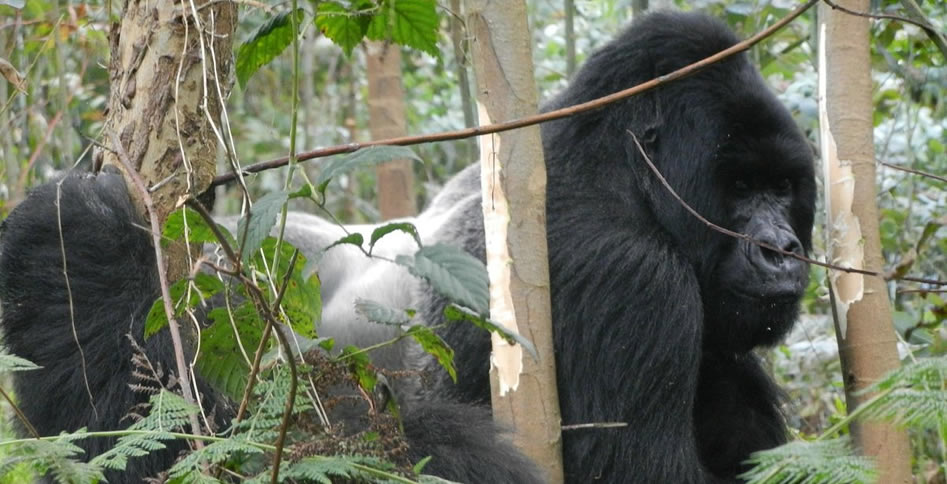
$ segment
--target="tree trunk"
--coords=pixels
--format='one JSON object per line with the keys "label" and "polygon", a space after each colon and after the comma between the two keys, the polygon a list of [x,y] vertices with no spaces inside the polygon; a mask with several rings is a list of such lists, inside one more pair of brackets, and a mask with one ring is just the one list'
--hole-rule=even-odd
{"label": "tree trunk", "polygon": [[[826,191],[827,243],[827,259],[834,264],[882,272],[882,260],[876,201],[875,168],[872,133],[872,87],[870,68],[868,19],[835,11],[820,3],[819,69],[821,153]],[[855,394],[900,364],[885,281],[880,278],[831,270],[829,274],[848,410],[852,410],[872,396]],[[880,483],[910,483],[910,448],[906,433],[887,423],[857,422],[852,425],[852,434],[860,450],[878,461]],[[869,11],[868,0],[837,0],[839,5],[855,11]]]}
{"label": "tree trunk", "polygon": [[[120,25],[114,23],[110,33],[111,57],[109,65],[110,91],[103,139],[108,140],[110,131],[118,135],[135,169],[149,186],[167,180],[161,187],[152,194],[159,220],[163,220],[188,194],[197,195],[206,188],[215,174],[215,165],[218,142],[211,125],[220,126],[221,93],[225,99],[232,85],[228,81],[232,76],[232,43],[237,17],[235,5],[226,1],[198,10],[200,26],[196,24],[190,5],[158,0],[127,0]],[[121,167],[115,151],[99,149],[94,156],[96,167],[107,163]],[[132,197],[138,200],[140,195],[131,189]],[[208,1],[195,1],[199,8]]]}
{"label": "tree trunk", "polygon": [[[124,166],[139,174],[146,187],[161,186],[151,193],[154,214],[160,223],[186,199],[198,195],[208,187],[215,174],[218,139],[213,130],[220,129],[220,114],[223,103],[231,88],[233,39],[237,23],[236,6],[228,1],[195,10],[191,6],[202,7],[208,0],[197,0],[193,4],[154,0],[127,0],[120,24],[113,24],[110,31],[111,58],[109,64],[110,93],[102,138],[107,149],[98,148],[93,158],[95,166],[113,165],[124,171],[130,194],[142,215],[147,213],[141,193]],[[180,380],[182,394],[188,402],[196,402],[189,371],[184,358],[182,338],[178,324],[169,316],[169,328],[175,348],[176,364],[175,372]],[[175,246],[164,251],[168,268],[168,278],[172,280],[187,273],[187,253],[184,246]],[[201,433],[196,415],[191,415],[192,433]]]}
{"label": "tree trunk", "polygon": [[[491,362],[491,381],[494,416],[514,429],[514,443],[540,465],[550,483],[562,482],[561,432],[552,334],[545,216],[546,176],[539,126],[480,137],[484,220],[486,236],[487,264],[490,277],[490,316],[500,324],[523,335],[535,344],[540,360],[524,355],[520,345],[511,346],[494,334]],[[537,112],[537,97],[532,65],[530,34],[524,0],[467,0],[466,24],[472,39],[472,55],[478,96],[479,122],[483,125],[522,117]]]}
{"label": "tree trunk", "polygon": [[[370,118],[369,122],[372,139],[376,140],[397,137],[406,136],[404,93],[401,74],[401,54],[398,45],[380,42],[369,42],[366,46],[367,70],[369,87],[368,102]],[[414,189],[414,178],[412,162],[408,159],[391,161],[380,165],[376,168],[378,203],[379,209],[383,220],[414,215],[417,211]]]}

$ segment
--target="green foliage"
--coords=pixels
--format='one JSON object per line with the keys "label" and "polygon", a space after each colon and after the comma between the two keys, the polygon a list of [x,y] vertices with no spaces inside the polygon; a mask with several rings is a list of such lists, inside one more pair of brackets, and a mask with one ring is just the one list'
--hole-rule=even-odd
{"label": "green foliage", "polygon": [[947,424],[947,358],[938,357],[920,359],[912,363],[904,365],[894,370],[863,392],[869,394],[881,392],[879,396],[865,405],[861,412],[865,418],[890,420],[906,427],[936,429]]}
{"label": "green foliage", "polygon": [[371,254],[377,242],[387,235],[394,232],[399,231],[410,235],[414,240],[418,247],[422,246],[421,240],[416,227],[413,224],[405,222],[395,222],[386,224],[373,230],[370,240],[369,254]]}
{"label": "green foliage", "polygon": [[[184,207],[171,213],[165,222],[162,233],[162,244],[165,248],[173,241],[184,241],[186,232],[187,235],[186,240],[190,243],[214,243],[218,242],[213,230],[209,227],[207,223],[199,213],[188,207]],[[218,224],[217,227],[225,236],[230,236],[228,240],[233,246],[233,240],[226,228]]]}
{"label": "green foliage", "polygon": [[276,224],[278,215],[289,197],[289,193],[285,191],[276,191],[263,196],[254,203],[250,211],[239,220],[237,233],[237,237],[242,238],[241,257],[244,263],[248,263],[269,235]]}
{"label": "green foliage", "polygon": [[393,325],[401,325],[409,323],[411,319],[415,316],[416,311],[409,309],[403,310],[393,309],[376,302],[360,298],[355,299],[355,308],[356,312],[372,322]]}
{"label": "green foliage", "polygon": [[39,369],[40,367],[28,360],[8,353],[4,350],[0,350],[0,373],[1,373]]}
{"label": "green foliage", "polygon": [[84,484],[104,482],[104,476],[100,467],[95,464],[78,461],[85,452],[74,443],[86,436],[83,428],[72,434],[65,434],[54,440],[27,439],[18,442],[10,454],[0,465],[0,475],[4,475],[22,463],[28,463],[35,471],[37,475],[50,474],[56,482],[63,484]]}
{"label": "green foliage", "polygon": [[409,329],[409,333],[415,341],[419,343],[423,350],[434,357],[441,367],[445,369],[456,384],[457,381],[456,370],[453,363],[454,359],[454,350],[448,346],[446,342],[431,329],[422,325],[415,325]]}
{"label": "green foliage", "polygon": [[169,476],[172,480],[179,479],[183,482],[218,482],[216,481],[205,481],[209,477],[201,473],[208,466],[223,464],[230,460],[243,456],[258,454],[262,454],[263,450],[247,441],[239,435],[229,439],[213,442],[190,453],[174,465],[169,471]]}
{"label": "green foliage", "polygon": [[437,14],[435,0],[361,0],[348,2],[348,6],[336,1],[325,1],[320,3],[317,9],[315,21],[316,25],[323,34],[341,47],[347,56],[364,39],[392,42],[424,51],[434,57],[439,56],[437,41],[439,21]]}
{"label": "green foliage", "polygon": [[324,163],[315,184],[319,187],[320,191],[324,192],[329,181],[354,170],[375,166],[392,160],[407,159],[421,161],[411,148],[400,146],[388,146],[384,145],[363,148],[349,154],[333,157]]}
{"label": "green foliage", "polygon": [[[316,338],[316,327],[321,320],[322,314],[321,284],[316,273],[305,277],[306,258],[287,242],[280,243],[276,238],[268,237],[263,242],[258,253],[253,257],[253,266],[261,270],[267,267],[272,277],[271,284],[280,289],[286,283],[280,307],[288,320],[283,322],[289,325],[295,332],[308,338]],[[275,300],[276,294],[269,295]],[[292,271],[289,270],[292,262]]]}
{"label": "green foliage", "polygon": [[444,244],[436,244],[420,248],[413,256],[401,255],[396,258],[397,263],[405,267],[414,275],[427,281],[432,288],[449,299],[471,308],[479,314],[487,314],[489,306],[488,278],[486,268],[482,262],[460,248]]}
{"label": "green foliage", "polygon": [[[261,67],[269,63],[293,42],[293,30],[291,12],[285,11],[276,15],[259,27],[252,37],[239,48],[236,55],[236,74],[241,86],[245,86],[249,78]],[[297,30],[305,18],[305,12],[301,9],[295,11]]]}
{"label": "green foliage", "polygon": [[209,313],[209,317],[213,322],[211,326],[201,331],[201,351],[197,363],[197,369],[201,376],[212,386],[234,400],[238,400],[242,397],[250,369],[250,361],[259,345],[262,337],[263,324],[253,304],[246,302],[230,311],[225,307],[215,308]]}
{"label": "green foliage", "polygon": [[452,303],[445,308],[444,313],[447,319],[453,321],[467,321],[482,329],[499,335],[508,343],[512,345],[517,344],[521,345],[534,359],[538,360],[538,353],[534,345],[527,339],[521,335],[506,328],[468,309]]}
{"label": "green foliage", "polygon": [[[187,310],[195,308],[200,302],[224,290],[224,284],[214,276],[203,273],[198,273],[191,279],[183,279],[172,284],[169,291],[175,318],[184,315]],[[152,305],[147,317],[144,330],[145,339],[149,338],[167,326],[169,322],[164,307],[163,300],[159,297]]]}
{"label": "green foliage", "polygon": [[840,439],[818,442],[794,442],[772,449],[754,453],[749,462],[755,465],[753,469],[740,476],[751,484],[860,484],[874,482],[877,476],[871,459],[855,455],[847,438]]}

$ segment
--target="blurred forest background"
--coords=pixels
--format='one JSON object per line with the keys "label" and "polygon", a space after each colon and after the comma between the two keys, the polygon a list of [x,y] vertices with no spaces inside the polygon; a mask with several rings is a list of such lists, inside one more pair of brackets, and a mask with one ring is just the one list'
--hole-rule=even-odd
{"label": "blurred forest background", "polygon": [[[0,215],[5,216],[31,187],[72,166],[91,164],[91,140],[100,139],[108,93],[109,9],[104,2],[30,0],[26,2],[0,1],[0,70],[7,79],[0,81]],[[930,279],[947,280],[947,46],[935,44],[922,29],[897,19],[872,20],[875,150],[877,158],[881,235],[887,269]],[[799,4],[792,0],[529,0],[537,83],[544,99],[565,85],[574,66],[642,11],[661,8],[702,9],[724,20],[744,37],[764,29]],[[369,76],[362,45],[347,54],[310,23],[304,25],[301,47],[301,102],[297,144],[299,151],[371,139],[368,97]],[[801,323],[786,343],[767,355],[778,380],[789,393],[791,426],[802,435],[815,435],[844,414],[844,398],[823,268],[814,267]],[[452,32],[452,0],[439,0],[440,33],[435,54],[402,47],[401,69],[406,134],[423,134],[463,128],[475,122],[470,93],[461,87],[468,70],[461,32]],[[255,74],[245,85],[236,84],[227,104],[237,152],[243,165],[284,156],[289,150],[292,62],[288,51]],[[815,144],[819,143],[814,9],[748,54]],[[888,284],[903,358],[947,354],[947,293],[944,288],[905,282]],[[414,146],[423,163],[413,164],[415,201],[421,208],[450,175],[477,159],[474,139]],[[374,170],[361,170],[333,181],[327,206],[344,222],[376,222],[381,218]],[[913,433],[915,475],[919,482],[945,482],[947,428]],[[942,0],[873,0],[871,12],[895,14],[928,22],[942,33],[947,27],[947,3]],[[271,6],[247,0],[241,6],[238,46],[271,16]],[[286,174],[275,169],[247,178],[256,196],[281,188]],[[229,214],[239,210],[239,198],[233,189],[218,188],[216,212]],[[822,257],[823,236],[817,227],[815,258]],[[315,179],[322,160],[303,164]],[[10,415],[2,415],[3,437],[10,436]],[[21,75],[22,84],[15,86],[9,67]],[[218,174],[227,171],[222,151]]]}

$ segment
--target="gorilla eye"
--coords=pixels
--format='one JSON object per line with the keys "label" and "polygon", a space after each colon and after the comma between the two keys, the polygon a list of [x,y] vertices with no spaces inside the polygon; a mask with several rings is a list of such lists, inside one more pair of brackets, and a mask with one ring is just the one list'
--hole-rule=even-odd
{"label": "gorilla eye", "polygon": [[736,193],[741,195],[746,194],[750,191],[750,183],[745,179],[738,179],[733,180],[733,188]]}
{"label": "gorilla eye", "polygon": [[792,191],[793,185],[789,178],[782,178],[776,182],[775,188],[778,193],[783,194],[787,194]]}

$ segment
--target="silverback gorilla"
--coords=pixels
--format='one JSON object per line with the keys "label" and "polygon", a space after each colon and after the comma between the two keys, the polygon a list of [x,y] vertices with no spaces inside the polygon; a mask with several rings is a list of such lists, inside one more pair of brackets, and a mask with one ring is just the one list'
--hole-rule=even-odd
{"label": "silverback gorilla", "polygon": [[[589,113],[542,125],[548,175],[548,241],[559,392],[563,424],[623,422],[627,427],[568,430],[563,433],[567,482],[709,483],[737,481],[748,454],[786,441],[780,393],[751,350],[778,342],[792,325],[808,278],[805,262],[711,230],[688,213],[658,181],[633,142],[632,132],[678,195],[710,221],[787,251],[804,255],[810,248],[815,192],[812,151],[791,118],[742,54],[683,79]],[[85,426],[92,430],[117,429],[129,408],[147,398],[129,389],[132,350],[125,334],[141,339],[143,319],[159,293],[150,238],[130,204],[120,176],[74,174],[36,189],[4,222],[0,247],[0,294],[5,342],[11,351],[41,365],[43,370],[16,373],[16,390],[27,417],[44,436]],[[374,356],[377,364],[430,370],[434,381],[404,399],[402,414],[412,457],[434,456],[424,471],[461,482],[520,483],[544,481],[529,461],[512,449],[489,419],[488,334],[470,325],[453,324],[443,336],[456,351],[457,385],[413,346],[395,347]],[[546,111],[588,101],[660,76],[733,45],[738,40],[723,24],[699,14],[662,12],[645,16],[590,57],[566,89],[543,107]],[[352,308],[359,294],[395,307],[412,307],[431,324],[439,321],[445,301],[392,265],[383,267],[353,251],[334,247],[319,266],[325,304],[322,335],[364,344],[385,339],[384,329],[361,323]],[[484,252],[478,169],[474,166],[456,176],[415,221],[426,243],[443,242],[460,246],[482,260]],[[286,237],[310,255],[337,239],[341,229],[315,217],[291,213]],[[132,460],[125,474],[109,476],[111,482],[137,482],[168,467],[181,447]],[[144,345],[151,359],[173,369],[169,338],[160,334]],[[88,385],[99,407],[91,411],[75,337],[84,352]],[[64,278],[57,209],[60,213],[70,286]],[[97,439],[83,444],[92,456],[102,452],[111,442]],[[393,255],[403,249],[395,238],[382,249]],[[205,398],[221,398],[208,389]]]}

